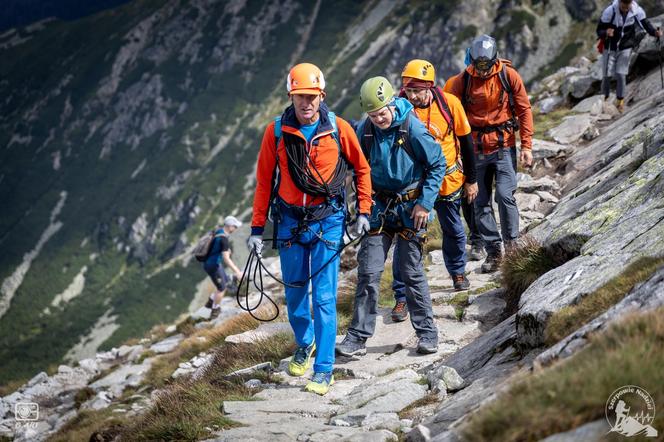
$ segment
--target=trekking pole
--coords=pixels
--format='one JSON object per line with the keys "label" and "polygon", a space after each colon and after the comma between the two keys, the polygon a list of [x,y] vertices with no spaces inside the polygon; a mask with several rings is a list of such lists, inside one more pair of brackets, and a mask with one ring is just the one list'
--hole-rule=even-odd
{"label": "trekking pole", "polygon": [[[664,88],[664,74],[662,64],[663,64],[662,59],[662,53],[661,36],[658,36],[657,40],[658,42],[658,55],[660,72],[660,76],[662,87],[663,90]],[[656,31],[660,32],[661,28],[659,26]]]}

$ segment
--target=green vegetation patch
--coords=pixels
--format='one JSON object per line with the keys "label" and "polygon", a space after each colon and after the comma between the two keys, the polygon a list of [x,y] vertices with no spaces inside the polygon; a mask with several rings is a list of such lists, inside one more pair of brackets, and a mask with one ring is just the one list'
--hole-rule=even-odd
{"label": "green vegetation patch", "polygon": [[501,286],[506,289],[505,297],[509,311],[515,309],[518,305],[522,293],[538,278],[549,271],[563,264],[574,256],[574,252],[569,254],[543,247],[531,237],[526,236],[519,240],[519,246],[507,252],[504,256],[501,265]]}

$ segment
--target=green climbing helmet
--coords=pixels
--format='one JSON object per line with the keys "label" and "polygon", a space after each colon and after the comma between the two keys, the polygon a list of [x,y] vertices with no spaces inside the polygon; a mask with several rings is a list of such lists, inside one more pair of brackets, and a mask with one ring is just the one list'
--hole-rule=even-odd
{"label": "green climbing helmet", "polygon": [[360,92],[360,104],[362,111],[369,113],[381,109],[390,103],[395,95],[394,90],[388,79],[382,76],[378,76],[367,79],[362,85]]}

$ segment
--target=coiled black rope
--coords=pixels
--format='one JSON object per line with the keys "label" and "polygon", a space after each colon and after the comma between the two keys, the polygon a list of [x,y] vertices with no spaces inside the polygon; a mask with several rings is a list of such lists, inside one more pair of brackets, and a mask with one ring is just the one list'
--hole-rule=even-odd
{"label": "coiled black rope", "polygon": [[[298,288],[302,288],[326,268],[331,263],[342,254],[347,247],[361,240],[369,234],[366,233],[353,239],[349,234],[345,227],[346,234],[351,240],[346,243],[322,266],[305,280],[294,283],[288,283],[282,280],[270,272],[254,249],[251,250],[241,279],[238,284],[238,288],[236,294],[236,299],[240,308],[250,314],[251,317],[262,322],[269,322],[279,317],[280,311],[277,304],[264,290],[263,275],[263,271],[274,280],[285,287]],[[262,304],[264,297],[274,307],[275,311],[274,315],[267,319],[256,316],[254,313]],[[259,299],[254,306],[249,306],[249,290],[251,283],[256,288],[260,295]],[[272,240],[267,239],[263,242],[271,242]],[[301,233],[297,232],[292,239]],[[244,296],[244,303],[240,300]]]}
{"label": "coiled black rope", "polygon": [[334,172],[328,181],[324,179],[307,151],[304,140],[296,135],[284,133],[283,136],[284,145],[288,160],[288,168],[292,179],[297,188],[304,193],[311,196],[318,197],[332,198],[336,195],[340,195],[345,185],[345,180],[348,167],[347,163],[343,156],[339,155]]}

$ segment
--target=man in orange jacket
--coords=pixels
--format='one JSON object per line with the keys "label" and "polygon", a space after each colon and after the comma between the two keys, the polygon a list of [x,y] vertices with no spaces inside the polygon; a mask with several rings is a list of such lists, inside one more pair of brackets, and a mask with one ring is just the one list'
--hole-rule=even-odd
{"label": "man in orange jacket", "polygon": [[[332,374],[336,333],[336,301],[339,266],[338,250],[342,246],[345,217],[345,203],[344,186],[348,164],[354,169],[358,196],[357,234],[362,234],[369,230],[368,216],[371,211],[371,184],[370,169],[354,131],[347,122],[331,113],[323,102],[325,95],[325,80],[322,72],[314,64],[302,63],[292,67],[287,79],[287,89],[292,103],[281,116],[268,125],[264,133],[257,164],[257,184],[253,204],[252,233],[248,241],[249,248],[260,255],[263,247],[262,236],[269,208],[274,221],[283,279],[288,284],[285,288],[288,316],[298,347],[289,364],[290,375],[303,376],[310,365],[312,354],[316,351],[313,378],[304,389],[320,394],[325,394],[334,380]],[[311,316],[308,292],[310,279],[312,288],[313,322]]]}
{"label": "man in orange jacket", "polygon": [[[444,90],[453,94],[461,100],[472,129],[477,159],[477,176],[479,191],[475,204],[476,221],[488,255],[481,268],[484,273],[497,271],[502,255],[502,241],[506,241],[506,247],[512,247],[519,234],[519,214],[514,194],[517,186],[516,131],[520,132],[521,146],[520,160],[528,168],[532,163],[532,151],[533,117],[527,92],[520,76],[507,60],[498,59],[496,41],[487,34],[474,39],[469,52],[471,63],[463,72],[449,79],[446,84]],[[495,217],[491,204],[493,182],[495,177],[495,189],[501,224],[502,238],[498,231]]]}
{"label": "man in orange jacket", "polygon": [[[435,83],[435,67],[427,60],[415,59],[407,63],[402,72],[402,94],[414,107],[414,112],[439,145],[446,160],[446,171],[434,207],[436,211],[443,235],[442,251],[446,268],[457,291],[469,289],[470,284],[465,275],[466,255],[466,234],[460,215],[462,198],[466,197],[472,203],[478,192],[475,169],[475,159],[471,129],[460,101],[456,96],[442,91]],[[396,304],[392,312],[392,321],[399,322],[406,319],[406,310],[405,287],[399,273],[398,253],[394,253],[393,269]]]}

